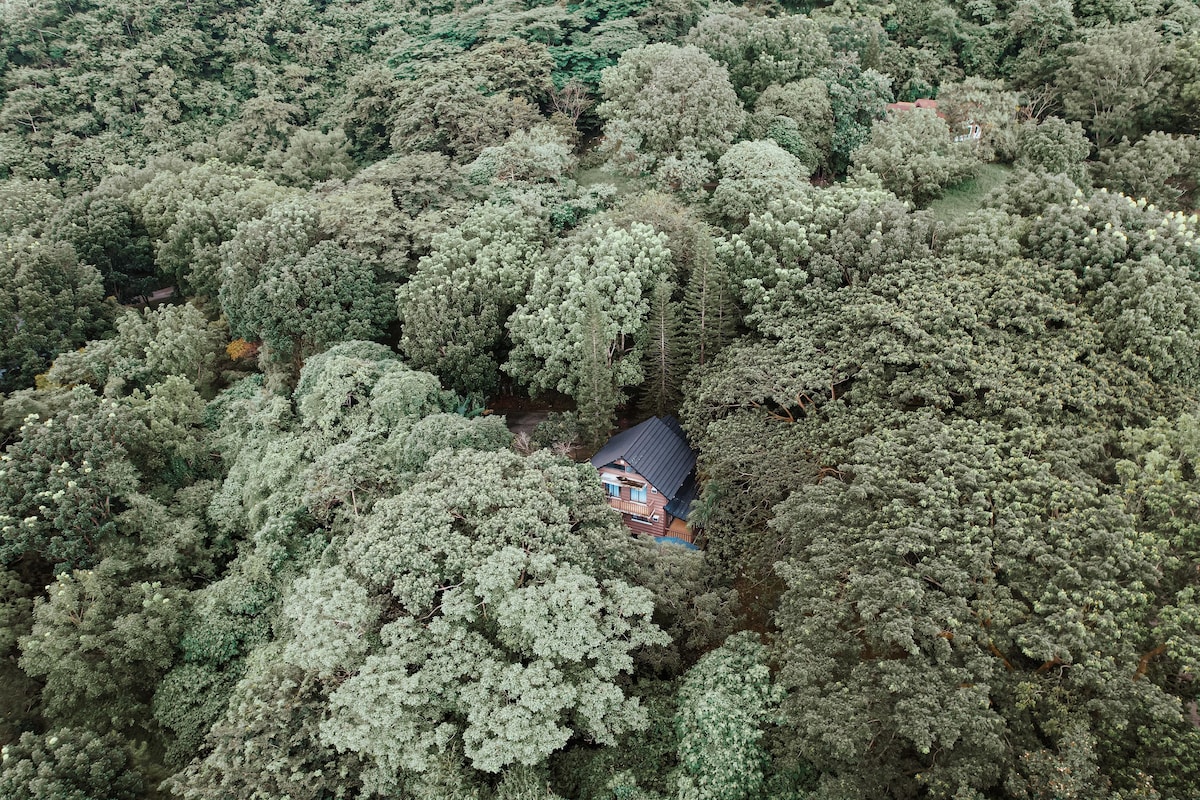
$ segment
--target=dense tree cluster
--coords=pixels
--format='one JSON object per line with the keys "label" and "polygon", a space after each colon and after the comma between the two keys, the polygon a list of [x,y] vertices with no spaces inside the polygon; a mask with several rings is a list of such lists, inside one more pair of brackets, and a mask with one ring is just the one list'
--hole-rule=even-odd
{"label": "dense tree cluster", "polygon": [[[730,2],[710,0],[292,0],[32,1],[0,3],[0,796],[39,799],[677,800],[1086,798],[1194,800],[1200,791],[1200,15],[1191,0]],[[584,457],[628,422],[675,413],[698,453],[700,491],[689,515],[701,552],[629,534]],[[504,408],[554,411],[532,434],[510,432]]]}

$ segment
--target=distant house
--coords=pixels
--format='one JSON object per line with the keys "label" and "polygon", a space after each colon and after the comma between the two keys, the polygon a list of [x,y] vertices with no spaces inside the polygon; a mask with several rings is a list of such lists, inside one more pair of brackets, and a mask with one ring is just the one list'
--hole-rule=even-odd
{"label": "distant house", "polygon": [[677,420],[672,417],[649,419],[616,435],[591,458],[591,464],[598,469],[612,508],[621,513],[623,521],[632,531],[662,537],[674,537],[690,543],[695,539],[687,524],[690,508],[698,493],[695,474],[696,454],[691,448]]}
{"label": "distant house", "polygon": [[[888,104],[886,110],[896,113],[911,111],[917,109],[928,109],[934,111],[939,118],[946,119],[946,114],[938,110],[938,101],[930,98],[921,98],[911,102],[900,102]],[[982,127],[970,119],[963,121],[959,132],[954,135],[954,142],[972,141],[982,139]]]}

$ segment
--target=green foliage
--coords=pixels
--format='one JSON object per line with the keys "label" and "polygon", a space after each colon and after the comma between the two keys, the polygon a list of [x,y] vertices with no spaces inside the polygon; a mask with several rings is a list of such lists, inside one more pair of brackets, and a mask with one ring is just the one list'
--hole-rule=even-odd
{"label": "green foliage", "polygon": [[41,735],[30,732],[23,733],[19,740],[5,745],[0,770],[0,793],[13,800],[139,800],[143,797],[144,783],[142,776],[135,771],[125,742],[115,734],[99,735],[88,730],[72,728],[58,728]]}
{"label": "green foliage", "polygon": [[502,140],[515,131],[531,127],[540,121],[535,104],[549,90],[552,59],[544,45],[510,40],[490,43],[456,56],[446,57],[413,64],[413,77],[399,85],[393,104],[391,146],[397,152],[424,150],[443,152],[461,162],[472,160],[488,145]]}
{"label": "green foliage", "polygon": [[[659,4],[644,2],[586,2],[573,6],[574,18],[568,17],[569,24],[579,25],[581,29],[572,31],[563,43],[548,48],[555,61],[554,82],[558,87],[574,81],[593,90],[599,82],[604,69],[612,66],[623,52],[647,44],[647,36],[639,30],[635,20],[622,14],[635,9],[653,14]],[[672,8],[670,3],[663,4],[663,23],[676,35],[658,36],[655,40],[672,39],[686,32],[686,22],[694,19],[695,14],[686,1]]]}
{"label": "green foliage", "polygon": [[[39,240],[26,233],[0,237],[0,328],[6,332],[0,341],[0,389],[9,390],[32,386],[36,375],[59,353],[76,347],[106,330],[113,309],[104,303],[101,277],[94,267],[81,263],[70,244]],[[73,309],[72,313],[63,313],[63,309]]]}
{"label": "green foliage", "polygon": [[668,272],[670,257],[665,237],[644,224],[634,223],[626,229],[594,224],[573,237],[549,260],[534,272],[532,285],[524,303],[512,314],[508,324],[514,346],[504,370],[535,390],[553,389],[574,396],[579,403],[580,427],[593,442],[608,434],[614,409],[622,401],[624,387],[641,383],[641,353],[638,343],[649,310],[648,295],[657,279]]}
{"label": "green foliage", "polygon": [[754,796],[762,785],[767,754],[760,744],[764,726],[773,722],[773,711],[783,696],[777,687],[772,686],[770,672],[765,663],[766,649],[751,632],[742,632],[731,637],[719,648],[705,655],[685,676],[679,690],[676,726],[679,739],[679,759],[681,767],[678,797],[700,800],[738,800]]}
{"label": "green foliage", "polygon": [[[1040,759],[1089,760],[1048,744],[1071,731],[1103,737],[1141,721],[1179,719],[1178,704],[1159,686],[1136,678],[1147,641],[1158,641],[1154,590],[1160,556],[1153,542],[1135,531],[1132,519],[1079,468],[1085,445],[1031,429],[1004,433],[991,423],[940,423],[919,416],[906,426],[859,439],[850,460],[838,467],[843,477],[800,488],[779,510],[773,524],[797,549],[780,571],[789,586],[779,613],[781,682],[790,692],[784,706],[802,753],[839,780],[843,792],[872,796],[910,775],[931,796],[951,796],[1005,784],[1010,794],[1037,793],[1047,771],[1027,765]],[[1123,789],[1110,764],[1094,765]],[[843,768],[865,759],[873,765],[870,771]]]}
{"label": "green foliage", "polygon": [[229,707],[209,733],[207,744],[209,751],[165,784],[174,796],[192,800],[215,797],[242,798],[276,797],[317,798],[354,796],[361,764],[354,755],[340,755],[320,739],[319,727],[327,702],[321,681],[286,663],[274,664],[263,662],[238,684],[229,703]]}
{"label": "green foliage", "polygon": [[222,283],[219,296],[233,335],[263,343],[262,363],[278,368],[285,377],[296,378],[304,359],[339,341],[372,338],[394,317],[394,307],[372,264],[359,252],[323,235],[317,209],[310,203],[298,201],[274,205],[263,217],[241,226],[233,239],[222,250]]}
{"label": "green foliage", "polygon": [[358,667],[370,648],[369,636],[381,610],[378,604],[371,603],[366,589],[347,574],[341,566],[312,570],[304,577],[296,580],[282,606],[281,622],[291,640],[281,653],[282,659],[326,680],[339,671],[349,672]]}
{"label": "green foliage", "polygon": [[560,181],[576,166],[570,143],[559,129],[551,125],[539,125],[527,131],[517,130],[501,144],[486,147],[475,160],[465,168],[468,179],[473,184]]}
{"label": "green foliage", "polygon": [[33,604],[31,587],[22,581],[16,572],[5,569],[0,572],[0,685],[6,688],[0,699],[0,736],[6,741],[12,741],[19,737],[20,732],[31,726],[36,708],[37,686],[18,666],[18,639],[29,634],[32,627],[32,608]]}
{"label": "green foliage", "polygon": [[48,180],[8,179],[0,183],[0,233],[6,237],[23,232],[36,237],[44,234],[50,220],[62,204],[61,190],[55,182]]}
{"label": "green foliage", "polygon": [[646,726],[644,711],[621,690],[620,676],[633,669],[632,652],[645,645],[666,643],[666,638],[650,621],[653,598],[605,569],[612,524],[589,469],[546,458],[468,451],[442,453],[431,459],[422,478],[407,491],[379,503],[347,539],[340,556],[348,571],[391,608],[377,649],[331,694],[331,717],[321,725],[323,738],[341,751],[359,752],[373,763],[365,782],[381,792],[407,772],[427,772],[458,736],[472,766],[493,773],[510,764],[537,764],[577,734],[606,744],[625,731]]}
{"label": "green foliage", "polygon": [[888,119],[873,124],[870,137],[852,153],[856,181],[869,182],[871,176],[878,176],[882,186],[900,197],[921,206],[940,195],[942,189],[960,182],[969,177],[979,163],[968,142],[954,142],[950,127],[931,110],[918,109],[897,113]]}
{"label": "green foliage", "polygon": [[599,88],[604,100],[596,109],[606,123],[604,148],[633,173],[653,172],[671,156],[685,160],[691,153],[710,161],[716,159],[734,140],[746,114],[732,88],[727,70],[695,46],[656,44],[628,51],[617,64],[603,72]]}
{"label": "green foliage", "polygon": [[1198,201],[1197,190],[1200,185],[1200,142],[1193,136],[1172,136],[1159,132],[1153,132],[1132,145],[1125,139],[1114,149],[1104,154],[1104,160],[1094,165],[1095,183],[1134,197],[1145,197],[1147,201],[1163,207],[1186,211],[1195,208]]}
{"label": "green foliage", "polygon": [[[183,585],[192,585],[201,581],[214,579],[221,571],[233,548],[230,538],[219,533],[206,518],[205,512],[219,482],[198,477],[206,470],[198,469],[181,457],[175,457],[163,466],[170,473],[165,481],[173,490],[178,483],[193,482],[178,489],[167,503],[146,495],[130,497],[129,507],[118,520],[125,537],[112,542],[105,550],[118,557],[142,562],[153,574]],[[207,468],[206,453],[204,460],[196,458]]]}
{"label": "green foliage", "polygon": [[18,637],[27,633],[32,623],[31,610],[30,588],[21,581],[16,573],[6,569],[0,572],[0,587],[4,588],[0,595],[3,599],[3,603],[0,607],[0,656],[5,658],[15,653]]}
{"label": "green foliage", "polygon": [[487,452],[499,451],[508,447],[512,441],[512,436],[501,417],[494,416],[467,418],[459,413],[432,413],[414,424],[397,449],[395,456],[397,465],[411,474],[419,473],[433,456],[445,449],[470,449]]}
{"label": "green foliage", "polygon": [[730,80],[743,101],[752,105],[761,93],[772,85],[781,85],[812,77],[833,60],[833,53],[819,25],[805,16],[785,14],[777,16],[765,16],[732,6],[713,8],[701,18],[686,39],[729,69]]}
{"label": "green foliage", "polygon": [[1084,162],[1091,150],[1079,123],[1068,123],[1056,117],[1050,117],[1038,123],[1027,121],[1021,125],[1017,140],[1017,154],[1015,162],[1017,166],[1051,175],[1064,174],[1078,186],[1087,186]]}
{"label": "green foliage", "polygon": [[486,204],[478,208],[458,226],[434,236],[430,254],[421,260],[411,280],[398,290],[399,314],[404,327],[400,347],[413,366],[439,374],[447,385],[462,393],[494,391],[498,383],[500,354],[504,344],[504,324],[525,295],[542,248],[545,231],[542,221],[513,206]]}
{"label": "green foliage", "polygon": [[568,451],[579,444],[580,436],[578,420],[574,412],[549,412],[544,420],[537,424],[531,437],[530,446]]}
{"label": "green foliage", "polygon": [[63,386],[86,384],[108,396],[118,397],[135,389],[145,389],[172,376],[184,377],[202,390],[211,385],[218,356],[227,340],[227,334],[222,326],[209,322],[193,304],[125,311],[115,324],[117,332],[114,337],[91,342],[79,350],[63,354],[56,359],[47,374],[48,380]]}
{"label": "green foliage", "polygon": [[250,169],[235,167],[216,160],[197,165],[176,164],[163,169],[128,197],[154,243],[156,265],[166,283],[178,286],[190,295],[215,298],[221,284],[220,246],[232,238],[239,224],[258,218],[274,203],[294,195]]}
{"label": "green foliage", "polygon": [[128,583],[127,566],[107,559],[92,570],[59,573],[55,584],[48,587],[48,599],[35,604],[33,632],[21,640],[21,666],[27,673],[44,681],[43,700],[46,716],[59,725],[81,725],[97,730],[128,731],[147,726],[150,719],[149,698],[157,681],[172,664],[182,628],[184,594],[155,583]]}
{"label": "green foliage", "polygon": [[1052,175],[1018,167],[1002,185],[997,187],[984,198],[984,207],[1000,209],[1016,217],[1035,217],[1049,206],[1066,204],[1083,192],[1066,174],[1060,173]]}
{"label": "green foliage", "polygon": [[807,78],[800,81],[767,87],[758,98],[747,124],[747,132],[751,138],[760,139],[769,138],[803,162],[811,172],[827,172],[831,152],[834,117],[829,88],[820,78]]}
{"label": "green foliage", "polygon": [[650,724],[645,730],[627,733],[616,748],[574,748],[555,754],[550,760],[552,785],[560,794],[585,800],[660,800],[673,796],[677,738],[674,728],[675,698],[673,682],[664,680],[642,680],[635,686],[639,699],[649,712]]}
{"label": "green foliage", "polygon": [[644,341],[642,345],[644,383],[639,398],[639,406],[643,413],[661,416],[673,413],[682,401],[682,387],[685,365],[682,359],[681,322],[673,296],[675,288],[672,282],[663,275],[651,290],[646,324],[642,334]]}
{"label": "green foliage", "polygon": [[168,8],[144,7],[125,13],[105,1],[86,6],[64,6],[6,14],[6,90],[9,98],[0,117],[0,127],[19,141],[31,160],[42,162],[44,170],[85,188],[101,179],[110,163],[142,157],[152,148],[175,150],[194,140],[227,114],[230,95],[208,66],[214,55],[214,36],[229,18],[209,5],[169,4]]}
{"label": "green foliage", "polygon": [[741,622],[737,617],[738,592],[725,585],[707,554],[679,547],[641,540],[627,554],[635,564],[635,583],[654,591],[655,601],[654,621],[670,635],[671,641],[665,646],[647,649],[637,655],[639,663],[654,669],[657,676],[677,676],[700,655],[721,643],[739,627]]}
{"label": "green foliage", "polygon": [[280,184],[291,186],[307,186],[327,180],[347,178],[353,171],[354,165],[350,157],[348,139],[343,129],[336,128],[328,132],[316,130],[300,130],[291,135],[286,148],[268,153],[264,159],[265,170]]}
{"label": "green foliage", "polygon": [[249,556],[235,560],[219,580],[193,593],[189,598],[189,613],[184,619],[179,642],[180,658],[162,678],[154,692],[151,708],[156,723],[173,735],[168,739],[166,756],[169,763],[180,767],[198,754],[211,727],[225,714],[233,690],[246,671],[246,658],[254,649],[268,644],[272,638],[272,624],[278,615],[281,590],[269,564],[261,557]]}
{"label": "green foliage", "polygon": [[[995,163],[977,164],[975,176],[944,190],[940,198],[930,203],[928,209],[935,218],[943,222],[952,223],[963,220],[987,206],[996,191],[1002,191],[1011,178],[1013,172],[1012,168]],[[1066,195],[1067,199],[1075,190],[1074,184],[1070,184],[1071,188]],[[1048,178],[1047,186],[1054,186]],[[1063,177],[1064,182],[1071,183]]]}
{"label": "green foliage", "polygon": [[152,702],[153,717],[159,727],[170,734],[166,739],[165,764],[172,767],[182,768],[202,751],[206,735],[211,727],[225,712],[231,695],[240,676],[240,671],[236,669],[226,671],[195,663],[183,663],[177,665],[163,676],[155,691]]}
{"label": "green foliage", "polygon": [[358,341],[339,344],[307,361],[292,398],[303,426],[329,440],[335,441],[362,430],[384,432],[401,427],[431,413],[454,409],[455,396],[443,390],[432,375],[410,369],[390,349],[375,343]]}
{"label": "green foliage", "polygon": [[65,198],[49,223],[49,232],[52,238],[72,244],[83,263],[94,265],[102,276],[106,293],[128,300],[160,288],[164,281],[155,274],[154,249],[146,227],[130,200],[130,194],[151,179],[154,171],[147,169],[136,171],[116,171],[102,180],[96,188]]}
{"label": "green foliage", "polygon": [[843,173],[849,164],[851,155],[867,138],[874,122],[884,116],[885,107],[892,97],[890,77],[869,68],[864,69],[855,61],[841,57],[819,75],[827,84],[834,125],[830,146],[832,167],[835,173]]}
{"label": "green foliage", "polygon": [[786,540],[760,532],[775,505],[795,487],[835,468],[846,455],[841,448],[862,434],[862,426],[891,428],[902,415],[923,408],[976,419],[1007,419],[1014,425],[1140,420],[1177,410],[1194,389],[1190,354],[1192,287],[1182,276],[1195,269],[1189,221],[1107,193],[1042,210],[1042,218],[1015,230],[1008,218],[979,215],[934,236],[931,221],[868,189],[808,190],[772,206],[724,248],[734,273],[746,277],[747,322],[755,333],[725,349],[690,394],[682,415],[701,447],[701,469],[709,480],[702,515],[712,550],[731,563],[771,564]]}
{"label": "green foliage", "polygon": [[951,131],[957,135],[967,132],[967,126],[977,126],[980,138],[973,141],[980,158],[985,161],[997,160],[1010,161],[1015,157],[1016,138],[1018,128],[1016,118],[1019,105],[1017,94],[1007,90],[1001,81],[968,77],[960,82],[944,83],[938,88],[938,112],[944,114]]}
{"label": "green foliage", "polygon": [[[694,0],[149,1],[3,2],[0,9],[0,544],[0,795],[22,798],[399,798],[406,800],[769,798],[1196,797],[1200,792],[1196,511],[1200,380],[1195,121],[1200,103],[1200,12],[1188,0],[850,0],[733,5]],[[701,496],[689,514],[706,551],[654,546],[621,526],[590,467],[554,457],[603,440],[626,398],[625,415],[678,410],[699,453]],[[566,392],[576,406],[538,428],[539,453],[482,409],[481,392],[511,391]],[[946,124],[923,112],[884,119],[887,102],[936,96]],[[120,312],[116,305],[170,286],[179,305]],[[972,160],[1015,162],[956,184]],[[965,123],[982,138],[952,146]]]}
{"label": "green foliage", "polygon": [[518,766],[506,770],[496,792],[496,800],[564,800],[561,796],[551,791],[548,787],[548,781],[544,769],[522,766]]}
{"label": "green foliage", "polygon": [[652,226],[659,233],[666,236],[667,247],[670,251],[673,275],[682,282],[700,265],[709,262],[713,257],[713,239],[716,232],[711,226],[702,220],[702,210],[684,204],[675,196],[659,191],[650,191],[622,198],[620,206],[611,210],[607,216],[613,223],[624,227],[636,222]]}
{"label": "green foliage", "polygon": [[710,208],[732,229],[743,227],[751,216],[764,212],[770,201],[795,189],[806,182],[809,168],[788,151],[772,141],[745,141],[732,146],[718,161],[719,181],[710,201]]}
{"label": "green foliage", "polygon": [[1173,58],[1173,46],[1149,20],[1097,29],[1083,41],[1069,48],[1065,66],[1058,74],[1056,84],[1066,115],[1087,125],[1097,144],[1101,146],[1117,141],[1123,136],[1136,137],[1157,127],[1156,123],[1167,107],[1171,77],[1168,68]]}
{"label": "green foliage", "polygon": [[139,474],[130,461],[128,447],[146,439],[147,431],[141,420],[111,400],[101,400],[89,391],[80,389],[72,393],[69,406],[43,421],[28,417],[18,433],[19,437],[0,458],[4,479],[0,484],[0,518],[3,535],[0,560],[9,564],[26,557],[71,567],[90,566],[98,561],[98,551],[106,538],[114,534],[124,499],[139,490]]}

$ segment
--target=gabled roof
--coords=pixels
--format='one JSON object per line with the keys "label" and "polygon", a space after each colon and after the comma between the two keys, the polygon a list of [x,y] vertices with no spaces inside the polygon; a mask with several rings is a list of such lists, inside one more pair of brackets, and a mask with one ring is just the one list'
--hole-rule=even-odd
{"label": "gabled roof", "polygon": [[699,494],[699,488],[693,471],[687,478],[676,494],[665,507],[665,511],[672,516],[685,521],[689,519],[690,507]]}
{"label": "gabled roof", "polygon": [[591,464],[597,469],[622,458],[656,489],[670,500],[674,500],[695,468],[696,454],[691,448],[677,420],[673,417],[660,418],[654,417],[616,435],[591,458]]}

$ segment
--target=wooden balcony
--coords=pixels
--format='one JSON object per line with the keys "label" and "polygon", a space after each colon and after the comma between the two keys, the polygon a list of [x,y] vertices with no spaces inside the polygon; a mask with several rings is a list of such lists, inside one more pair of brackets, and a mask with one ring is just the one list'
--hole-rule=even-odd
{"label": "wooden balcony", "polygon": [[611,507],[623,513],[636,515],[648,518],[651,516],[651,507],[647,504],[621,499],[613,498],[609,498],[609,503]]}

